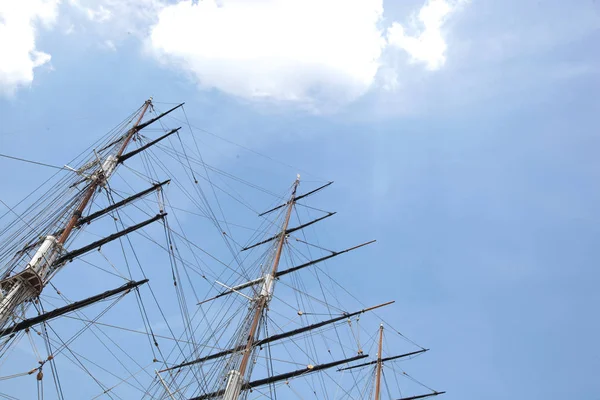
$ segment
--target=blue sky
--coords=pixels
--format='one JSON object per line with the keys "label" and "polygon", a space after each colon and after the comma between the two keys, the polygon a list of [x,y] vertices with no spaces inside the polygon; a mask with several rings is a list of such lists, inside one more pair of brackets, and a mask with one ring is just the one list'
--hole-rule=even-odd
{"label": "blue sky", "polygon": [[[259,13],[248,15],[250,22],[237,19],[239,2],[222,0],[224,14],[187,3],[165,5],[151,0],[106,2],[39,2],[19,13],[6,11],[12,6],[0,3],[0,28],[10,20],[24,30],[14,37],[0,31],[3,52],[32,59],[32,50],[49,54],[32,70],[27,62],[8,66],[7,57],[0,58],[0,152],[62,166],[75,149],[83,149],[151,95],[159,102],[185,102],[190,123],[310,173],[302,178],[337,182],[318,202],[340,213],[327,226],[327,238],[337,247],[377,237],[377,246],[354,259],[346,283],[367,304],[384,301],[379,293],[389,293],[398,303],[386,317],[408,336],[432,351],[405,368],[434,388],[448,391],[445,399],[564,398],[593,398],[600,388],[595,372],[600,368],[599,325],[597,319],[600,216],[600,165],[598,154],[600,4],[594,1],[384,1],[307,3],[289,14],[286,3],[258,1]],[[261,165],[260,185],[280,193],[295,178],[296,169],[260,162],[253,154],[228,146],[219,154],[202,154],[223,170],[236,162]],[[1,200],[13,205],[50,172],[0,158]],[[283,43],[267,41],[248,49],[256,55],[237,58],[246,38],[255,27],[262,26],[270,36],[278,32]],[[433,14],[426,26],[417,16],[429,6]],[[35,38],[33,49],[27,40],[19,41],[31,29]],[[44,5],[49,11],[38,15],[33,11]],[[319,11],[327,21],[311,21]],[[193,22],[210,11],[214,17]],[[405,32],[387,30],[395,24]],[[306,51],[320,42],[323,48]]]}

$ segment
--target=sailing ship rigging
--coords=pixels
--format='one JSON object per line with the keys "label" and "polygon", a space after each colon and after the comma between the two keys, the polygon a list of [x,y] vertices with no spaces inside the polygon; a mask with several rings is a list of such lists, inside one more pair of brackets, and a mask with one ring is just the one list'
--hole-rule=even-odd
{"label": "sailing ship rigging", "polygon": [[[383,369],[384,363],[397,361],[403,359],[414,357],[427,351],[425,348],[407,353],[391,356],[383,357],[383,350],[384,325],[383,322],[380,326],[378,333],[379,338],[377,344],[377,355],[375,360],[360,363],[338,369],[338,371],[345,371],[368,367],[374,367],[374,378],[372,384],[365,387],[375,393],[372,395],[369,391],[369,398],[372,398],[376,400],[382,399],[382,391]],[[446,393],[433,390],[431,392],[407,397],[398,398],[398,400],[413,400],[437,396]],[[390,392],[390,398],[394,398]],[[407,375],[404,371],[403,375]]]}
{"label": "sailing ship rigging", "polygon": [[[219,399],[228,400],[264,398],[382,399],[381,382],[383,364],[425,353],[424,347],[394,357],[382,357],[383,324],[374,361],[362,348],[374,340],[361,340],[362,318],[381,318],[377,313],[394,302],[388,299],[365,306],[335,278],[327,264],[343,255],[370,247],[374,239],[332,251],[321,245],[315,227],[336,214],[305,203],[332,185],[327,180],[302,191],[300,174],[283,195],[270,191],[251,179],[242,178],[206,162],[202,146],[180,103],[160,113],[151,98],[130,116],[0,217],[0,327],[0,398],[66,398]],[[375,392],[365,390],[363,367],[376,366]],[[414,399],[442,394],[434,390],[402,399]],[[256,210],[263,199],[273,204],[266,212]],[[174,121],[182,126],[169,127]]]}

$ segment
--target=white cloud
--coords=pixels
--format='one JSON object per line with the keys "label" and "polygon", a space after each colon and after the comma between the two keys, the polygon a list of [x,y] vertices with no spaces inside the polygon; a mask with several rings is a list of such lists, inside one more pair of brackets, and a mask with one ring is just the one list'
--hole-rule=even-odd
{"label": "white cloud", "polygon": [[51,55],[37,50],[35,40],[36,32],[40,25],[48,28],[56,21],[58,0],[32,0],[22,1],[0,0],[0,94],[11,95],[18,87],[30,85],[34,76],[34,69],[50,61]]}
{"label": "white cloud", "polygon": [[101,45],[101,47],[107,50],[115,52],[116,51],[116,47],[115,43],[111,40],[105,40]]}
{"label": "white cloud", "polygon": [[383,13],[382,0],[227,0],[220,6],[215,0],[205,0],[197,3],[185,1],[164,8],[159,14],[159,20],[152,30],[150,40],[151,49],[159,60],[176,65],[192,73],[204,87],[214,87],[228,93],[247,98],[265,98],[294,101],[310,101],[317,94],[349,100],[358,97],[370,87],[379,66],[378,61],[385,42],[378,25]]}
{"label": "white cloud", "polygon": [[[356,99],[375,86],[375,78],[385,74],[386,90],[400,89],[405,79],[398,79],[398,69],[382,56],[384,50],[406,51],[412,60],[424,63],[429,70],[439,69],[445,62],[446,45],[442,32],[443,22],[461,0],[428,0],[412,18],[421,25],[409,24],[408,28],[395,22],[384,20],[383,0],[182,0],[174,3],[166,0],[67,0],[61,31],[68,35],[73,32],[84,33],[98,40],[98,47],[116,51],[122,42],[132,37],[145,41],[146,49],[160,62],[189,74],[204,88],[215,88],[226,93],[243,98],[294,102],[314,107],[341,105]],[[35,34],[40,22],[50,26],[56,18],[58,0],[0,0],[0,33],[17,39],[10,41],[0,40],[0,92],[13,92],[17,87],[32,83],[34,69],[50,60],[50,56],[35,49]],[[415,36],[407,35],[413,25],[418,28]]]}
{"label": "white cloud", "polygon": [[75,28],[74,24],[70,24],[64,31],[65,36],[66,35],[70,35],[74,33],[75,32]]}
{"label": "white cloud", "polygon": [[[159,12],[158,21],[151,31],[149,47],[156,58],[162,63],[175,66],[189,73],[204,87],[212,87],[243,98],[263,98],[311,103],[317,99],[344,103],[359,97],[371,88],[381,63],[381,54],[385,47],[405,50],[413,60],[425,62],[430,70],[441,68],[445,60],[446,44],[440,30],[445,18],[453,9],[453,5],[444,0],[429,0],[417,14],[425,29],[416,37],[406,35],[402,26],[394,22],[387,32],[382,28],[384,8],[382,0],[205,0],[197,2],[186,0],[165,7]],[[396,77],[390,77],[385,81],[394,82]]]}
{"label": "white cloud", "polygon": [[387,41],[390,46],[399,48],[404,50],[411,56],[411,61],[425,63],[428,70],[436,70],[442,67],[446,60],[446,54],[447,45],[442,33],[442,27],[447,17],[456,7],[458,3],[451,3],[446,0],[428,0],[428,2],[423,6],[418,14],[418,20],[422,27],[419,31],[419,35],[413,36],[407,35],[404,28],[401,24],[395,22],[387,29]]}
{"label": "white cloud", "polygon": [[77,24],[82,26],[82,30],[91,32],[103,42],[110,39],[117,46],[120,41],[131,35],[141,38],[148,36],[150,27],[156,22],[159,11],[164,5],[162,0],[69,0],[70,8]]}
{"label": "white cloud", "polygon": [[92,21],[101,22],[105,22],[111,19],[112,13],[110,10],[101,5],[96,9],[88,8],[85,9],[85,10],[89,19]]}

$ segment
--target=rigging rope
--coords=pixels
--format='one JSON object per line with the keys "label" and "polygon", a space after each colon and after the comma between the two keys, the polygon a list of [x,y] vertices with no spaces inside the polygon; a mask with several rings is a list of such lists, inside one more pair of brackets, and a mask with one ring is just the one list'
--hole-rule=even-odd
{"label": "rigging rope", "polygon": [[68,170],[68,168],[49,164],[31,160],[26,159],[7,155],[5,154],[1,154],[0,152],[0,157],[2,157],[19,161],[47,167],[53,168],[61,170]]}

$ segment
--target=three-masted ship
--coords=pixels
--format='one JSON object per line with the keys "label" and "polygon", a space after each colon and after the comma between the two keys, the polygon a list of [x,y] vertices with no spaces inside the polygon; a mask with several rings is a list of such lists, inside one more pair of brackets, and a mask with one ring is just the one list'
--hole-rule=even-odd
{"label": "three-masted ship", "polygon": [[[16,204],[8,205],[0,221],[0,397],[13,398],[209,399],[300,398],[339,399],[416,399],[443,394],[426,387],[423,393],[405,395],[385,384],[384,364],[392,367],[392,374],[413,378],[393,367],[396,363],[422,354],[427,350],[408,341],[413,350],[383,356],[383,325],[373,336],[370,321],[382,321],[379,312],[394,303],[386,298],[379,304],[364,305],[339,279],[338,257],[372,245],[373,240],[332,251],[321,244],[316,226],[336,214],[306,203],[330,186],[332,182],[308,182],[303,192],[299,174],[284,193],[274,193],[251,179],[224,170],[207,161],[206,152],[217,153],[223,149],[203,139],[188,121],[181,103],[161,113],[151,99]],[[258,211],[257,206],[270,204],[267,211]]]}

